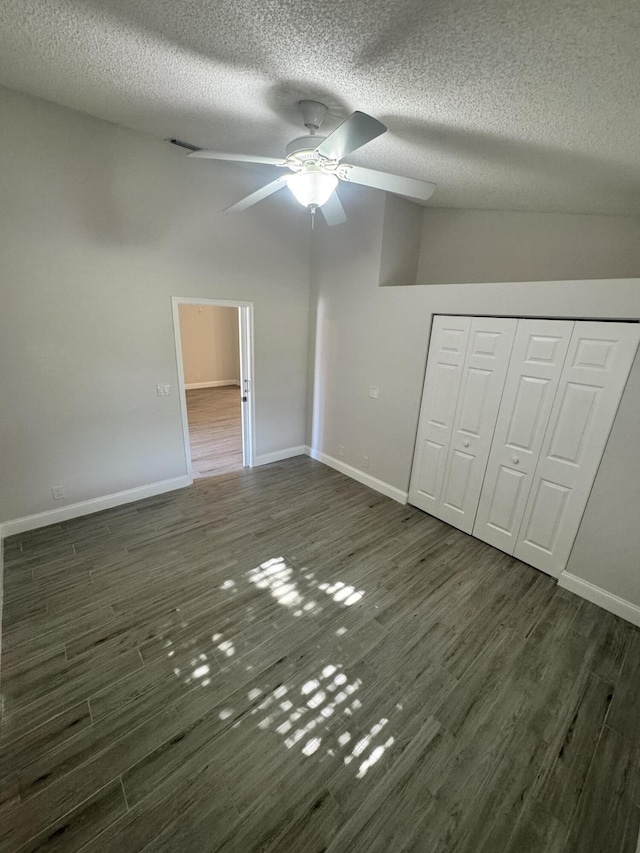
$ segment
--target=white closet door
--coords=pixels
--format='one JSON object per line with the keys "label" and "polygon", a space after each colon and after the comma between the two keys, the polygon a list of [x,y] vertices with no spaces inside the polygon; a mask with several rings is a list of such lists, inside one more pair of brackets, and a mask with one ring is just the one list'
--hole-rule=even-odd
{"label": "white closet door", "polygon": [[472,531],[501,399],[517,324],[517,320],[504,318],[472,318],[467,350],[449,450],[447,456],[442,491],[435,515],[468,533]]}
{"label": "white closet door", "polygon": [[557,577],[566,564],[617,409],[638,344],[639,329],[637,324],[576,322],[525,511],[514,554],[518,558]]}
{"label": "white closet door", "polygon": [[473,532],[475,536],[508,553],[513,553],[561,374],[574,325],[572,321],[519,320],[494,437],[486,472]]}
{"label": "white closet door", "polygon": [[471,323],[471,317],[435,316],[433,320],[421,410],[409,494],[410,503],[433,514],[440,498],[447,454],[451,438],[455,413]]}

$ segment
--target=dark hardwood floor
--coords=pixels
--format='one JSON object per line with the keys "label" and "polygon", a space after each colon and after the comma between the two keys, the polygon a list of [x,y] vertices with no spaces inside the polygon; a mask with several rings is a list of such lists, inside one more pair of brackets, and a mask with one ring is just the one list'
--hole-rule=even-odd
{"label": "dark hardwood floor", "polygon": [[222,473],[242,469],[242,441],[240,387],[234,386],[222,386],[217,388],[194,389],[186,391],[187,408],[191,454],[194,478],[217,476]]}
{"label": "dark hardwood floor", "polygon": [[413,508],[404,507],[305,457],[198,481],[192,488],[7,539],[2,684],[0,847],[1,851],[213,851],[495,853],[634,853],[640,817],[640,631],[558,587],[550,578]]}

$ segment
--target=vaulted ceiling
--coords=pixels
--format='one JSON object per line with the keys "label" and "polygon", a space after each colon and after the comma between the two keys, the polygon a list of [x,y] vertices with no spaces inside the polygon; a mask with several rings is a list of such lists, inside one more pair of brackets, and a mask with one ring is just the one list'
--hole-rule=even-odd
{"label": "vaulted ceiling", "polygon": [[636,0],[135,0],[2,0],[0,7],[0,83],[161,138],[178,137],[205,148],[280,156],[287,142],[304,132],[295,104],[300,98],[316,98],[330,106],[324,132],[357,108],[386,122],[390,131],[351,157],[350,162],[437,182],[438,188],[429,205],[440,206],[640,215],[640,3]]}

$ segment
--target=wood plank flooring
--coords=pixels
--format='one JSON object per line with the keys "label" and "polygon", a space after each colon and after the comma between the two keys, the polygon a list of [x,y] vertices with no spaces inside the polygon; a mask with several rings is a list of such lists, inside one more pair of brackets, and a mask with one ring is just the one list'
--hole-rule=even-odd
{"label": "wood plank flooring", "polygon": [[242,469],[242,442],[240,388],[236,386],[221,386],[221,387],[187,390],[186,395],[190,445],[194,478],[217,476],[222,473]]}
{"label": "wood plank flooring", "polygon": [[0,847],[1,851],[219,851],[489,853],[635,853],[640,814],[640,630],[557,587],[550,578],[411,507],[404,507],[307,458],[200,480],[191,488],[7,539],[2,680],[3,723],[0,758]]}

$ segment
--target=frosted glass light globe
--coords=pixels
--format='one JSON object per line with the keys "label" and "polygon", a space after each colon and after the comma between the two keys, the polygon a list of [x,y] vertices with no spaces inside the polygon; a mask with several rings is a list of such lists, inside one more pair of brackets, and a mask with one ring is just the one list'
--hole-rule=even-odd
{"label": "frosted glass light globe", "polygon": [[338,184],[338,178],[334,175],[325,172],[312,170],[304,170],[296,174],[290,175],[287,179],[287,185],[299,203],[306,207],[313,206],[319,207],[326,203]]}

